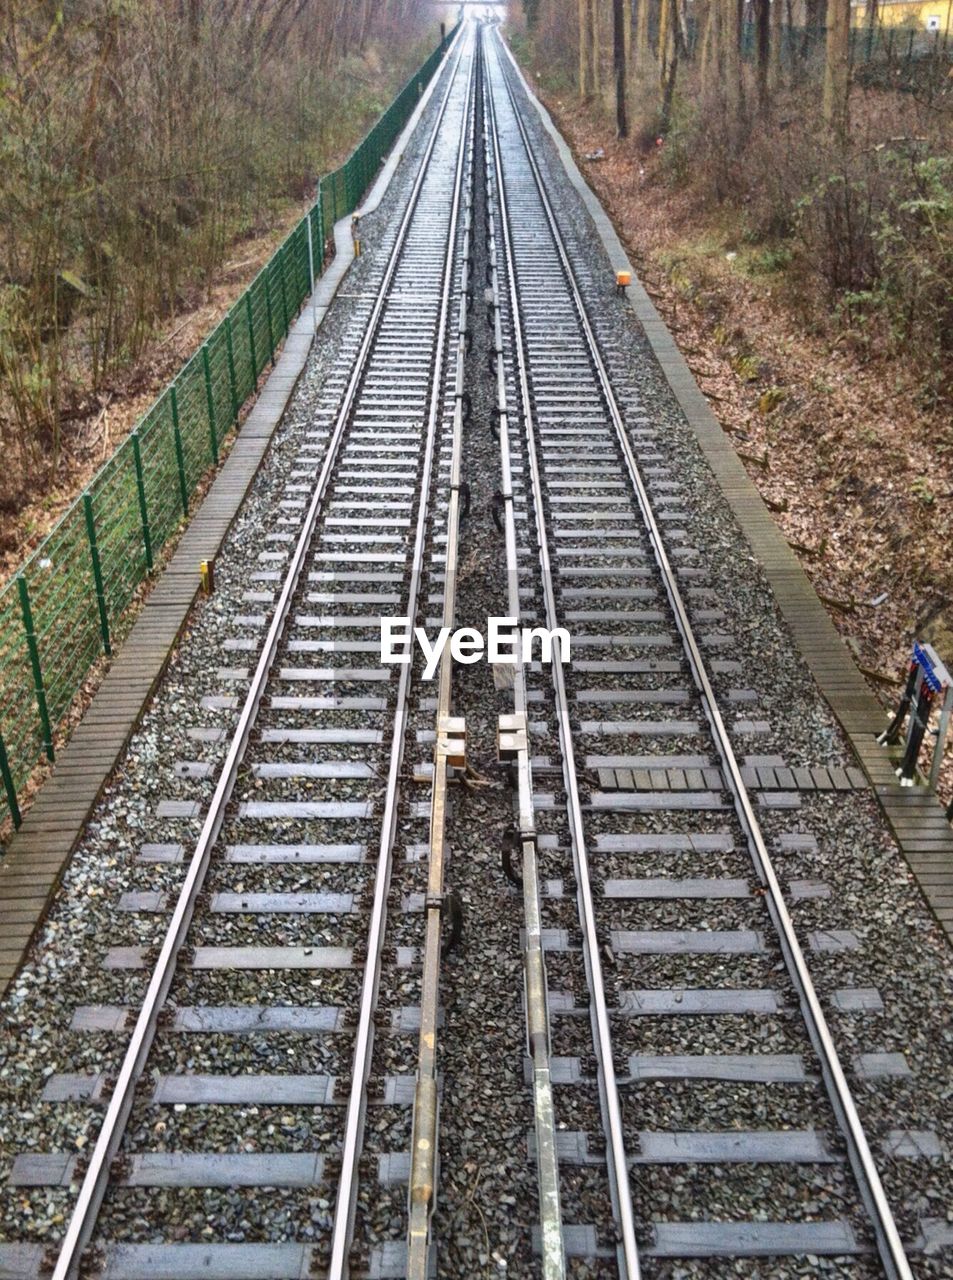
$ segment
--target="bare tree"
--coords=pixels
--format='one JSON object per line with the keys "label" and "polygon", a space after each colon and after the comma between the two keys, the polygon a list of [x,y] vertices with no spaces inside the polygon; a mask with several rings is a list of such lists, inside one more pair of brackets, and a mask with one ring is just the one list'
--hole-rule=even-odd
{"label": "bare tree", "polygon": [[649,62],[649,12],[650,0],[637,0],[638,7],[637,12],[634,61],[635,68],[641,73]]}
{"label": "bare tree", "polygon": [[680,47],[682,43],[680,33],[677,0],[661,0],[657,53],[660,95],[660,116],[663,127],[667,127],[670,119],[678,68]]}
{"label": "bare tree", "polygon": [[616,117],[617,133],[619,138],[626,138],[629,132],[628,119],[628,78],[630,37],[629,33],[630,17],[629,0],[613,0],[613,63],[615,87]]}
{"label": "bare tree", "polygon": [[596,97],[600,94],[602,85],[601,68],[601,25],[600,0],[588,0],[589,16],[590,55],[591,85],[592,92]]}
{"label": "bare tree", "polygon": [[753,0],[753,8],[756,43],[756,78],[758,106],[762,115],[766,115],[769,108],[770,51],[771,44],[770,15],[770,0]]}
{"label": "bare tree", "polygon": [[590,0],[577,0],[578,26],[578,85],[580,97],[584,99],[588,97],[592,89],[591,63],[590,12]]}
{"label": "bare tree", "polygon": [[698,13],[700,50],[699,57],[699,76],[701,97],[703,101],[709,100],[713,95],[716,84],[720,93],[721,85],[720,72],[721,36],[720,32],[721,18],[720,0],[698,0],[701,6]]}
{"label": "bare tree", "polygon": [[783,0],[768,0],[770,8],[770,47],[768,81],[769,92],[772,96],[777,94],[781,86],[784,30],[783,21]]}
{"label": "bare tree", "polygon": [[418,36],[436,26],[427,0],[120,0],[4,0],[0,7],[0,455],[0,502],[16,494],[24,476],[55,465],[61,430],[86,414],[102,391],[142,349],[156,325],[210,286],[234,239],[270,226],[280,201],[312,191],[317,174],[350,147],[379,109],[372,68],[358,61],[370,41],[386,42],[389,73],[416,58]]}
{"label": "bare tree", "polygon": [[741,42],[741,8],[738,0],[713,0],[713,4],[721,4],[720,25],[721,44],[719,57],[720,65],[720,76],[723,86],[726,118],[733,127],[740,121],[743,107],[743,90],[741,78],[740,46]]}
{"label": "bare tree", "polygon": [[849,127],[849,99],[851,79],[850,66],[850,0],[831,0],[828,9],[828,23],[826,39],[823,96],[823,116],[828,125],[841,137],[846,137]]}

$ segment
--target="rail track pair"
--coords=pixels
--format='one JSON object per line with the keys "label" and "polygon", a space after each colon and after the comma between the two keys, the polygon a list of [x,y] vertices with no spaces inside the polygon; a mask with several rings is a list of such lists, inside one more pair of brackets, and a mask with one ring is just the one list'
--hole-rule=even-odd
{"label": "rail track pair", "polygon": [[[143,975],[136,1005],[77,1009],[77,1031],[131,1028],[89,1158],[66,1169],[55,1153],[21,1157],[23,1186],[66,1176],[79,1190],[51,1271],[57,1280],[87,1272],[128,1279],[169,1277],[404,1276],[425,1280],[439,1246],[440,984],[452,902],[451,781],[467,757],[466,727],[446,653],[430,701],[412,666],[378,665],[380,614],[424,618],[431,602],[452,628],[466,508],[465,458],[468,423],[467,352],[482,287],[491,323],[503,555],[509,615],[572,631],[573,667],[517,663],[499,720],[499,753],[514,779],[513,875],[522,892],[526,1023],[534,1117],[540,1272],[548,1280],[575,1274],[638,1277],[649,1260],[876,1256],[888,1277],[913,1275],[725,721],[696,624],[719,618],[698,568],[672,562],[680,495],[618,351],[600,339],[592,268],[575,262],[523,114],[519,77],[496,31],[465,24],[438,85],[419,168],[370,292],[362,301],[283,500],[261,536],[261,567],[229,651],[254,655],[254,668],[230,670],[245,692],[197,843],[186,850],[158,949],[110,948],[106,966]],[[257,1238],[198,1242],[162,1238],[162,1220],[120,1239],[110,1207],[139,1192],[185,1187],[223,1193],[245,1188]],[[713,1166],[727,1184],[754,1165],[779,1170],[780,1217],[752,1200],[749,1217],[718,1217],[717,1196],[701,1185],[698,1215],[678,1220],[653,1210],[652,1179],[659,1168]],[[284,1110],[311,1117],[306,1141],[207,1151],[200,1116],[205,1107],[257,1109],[264,1127]],[[381,1243],[360,1238],[380,1188],[368,1175],[368,1114],[396,1110],[394,1149],[376,1153],[406,1197],[405,1233]],[[707,1120],[690,1129],[649,1122],[641,1114],[645,1081],[707,1091]],[[170,1070],[182,1036],[219,1047],[188,1056],[207,1065],[250,1036],[272,1041],[260,1071]],[[804,1205],[802,1173],[846,1163],[839,1214]],[[279,997],[258,1004],[191,998],[193,991],[227,992],[230,976],[261,973]],[[329,1208],[315,1228],[276,1241],[267,1228],[275,1204],[297,1213],[319,1196]],[[751,1052],[752,1027],[786,1010],[796,1023],[791,1053]],[[406,786],[411,729],[434,750],[428,804],[416,802]],[[766,1128],[718,1127],[732,1090],[777,1120]],[[175,1108],[160,1147],[144,1148],[134,1116],[148,1104]],[[375,1033],[385,1012],[412,1024],[414,1052],[388,1054]],[[0,1273],[40,1274],[43,1248],[4,1245]],[[395,852],[404,841],[418,859],[399,874],[417,909],[394,919]],[[605,1187],[606,1216],[588,1221],[578,1170]],[[92,1097],[82,1079],[53,1076],[47,1099]],[[559,791],[540,793],[545,740],[558,760]],[[692,1020],[715,1027],[716,1051],[692,1051]],[[405,972],[419,965],[419,1008],[398,1003]],[[647,927],[639,912],[665,903],[667,928]],[[625,987],[631,957],[658,982]],[[486,226],[474,225],[475,184],[486,189]],[[575,920],[566,928],[566,903],[549,886],[573,887]],[[750,977],[783,968],[783,993]],[[728,903],[729,928],[709,927]],[[561,990],[546,974],[558,956]]]}

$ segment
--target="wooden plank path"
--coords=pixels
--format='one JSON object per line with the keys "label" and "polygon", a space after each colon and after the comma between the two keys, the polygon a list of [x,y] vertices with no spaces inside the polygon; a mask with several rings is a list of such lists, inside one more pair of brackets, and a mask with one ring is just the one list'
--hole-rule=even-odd
{"label": "wooden plank path", "polygon": [[310,306],[306,306],[285,342],[275,366],[202,503],[183,534],[170,561],[143,604],[135,622],[84,715],[25,817],[21,829],[10,839],[0,870],[0,988],[5,990],[15,974],[91,812],[161,678],[199,589],[199,564],[216,556],[255,476],[311,348],[313,319]]}
{"label": "wooden plank path", "polygon": [[[191,518],[171,559],[142,606],[134,624],[67,745],[57,751],[57,763],[25,815],[20,829],[8,842],[0,866],[0,995],[6,992],[21,965],[86,824],[160,680],[199,590],[199,564],[217,555],[257,473],[311,350],[315,328],[320,326],[354,257],[349,214],[335,225],[335,255],[290,330],[274,366],[199,509]],[[439,71],[432,78],[358,212],[362,217],[377,209],[403,155],[403,151],[442,76]]]}
{"label": "wooden plank path", "polygon": [[558,151],[568,175],[592,217],[614,270],[630,271],[632,280],[626,296],[722,491],[767,578],[786,623],[819,688],[844,731],[877,796],[891,830],[947,940],[953,943],[953,833],[936,796],[925,787],[901,788],[893,771],[898,761],[875,740],[888,724],[885,713],[865,682],[812,585],[747,474],[730,441],[713,414],[675,342],[634,272],[610,219],[576,165],[570,149],[510,55],[514,66]]}

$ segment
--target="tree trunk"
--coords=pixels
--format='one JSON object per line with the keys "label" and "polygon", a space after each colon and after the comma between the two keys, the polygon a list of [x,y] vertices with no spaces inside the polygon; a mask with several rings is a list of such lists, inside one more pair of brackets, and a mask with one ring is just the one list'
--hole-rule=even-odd
{"label": "tree trunk", "polygon": [[593,96],[598,97],[601,92],[601,59],[600,0],[589,0],[590,19],[590,64]]}
{"label": "tree trunk", "polygon": [[621,139],[628,137],[627,85],[628,65],[628,42],[626,30],[626,11],[629,6],[629,0],[613,0],[613,61],[615,88],[617,136]]}
{"label": "tree trunk", "polygon": [[701,43],[700,64],[700,83],[702,100],[706,101],[712,96],[715,89],[721,90],[722,83],[720,72],[720,54],[721,48],[719,0],[706,0],[704,15],[699,17],[702,24],[700,36]]}
{"label": "tree trunk", "polygon": [[753,0],[756,41],[756,76],[758,105],[761,116],[767,116],[769,106],[770,20],[770,0]]}
{"label": "tree trunk", "polygon": [[631,113],[633,81],[632,16],[632,0],[623,0],[623,47],[624,79],[627,114],[627,135],[628,133],[628,117]]}
{"label": "tree trunk", "polygon": [[588,96],[590,89],[589,57],[590,51],[589,20],[589,0],[578,0],[578,35],[579,69],[578,73],[580,98],[584,99]]}
{"label": "tree trunk", "polygon": [[769,82],[769,91],[771,95],[776,95],[781,86],[782,70],[783,14],[783,0],[769,0],[770,8],[770,29]]}
{"label": "tree trunk", "polygon": [[828,19],[823,96],[823,113],[825,121],[842,139],[846,137],[849,127],[850,61],[850,0],[832,0],[828,7]]}
{"label": "tree trunk", "polygon": [[721,22],[721,70],[724,89],[727,116],[731,125],[735,125],[740,121],[742,110],[742,98],[740,44],[741,35],[739,18],[740,12],[737,0],[713,0],[722,5]]}
{"label": "tree trunk", "polygon": [[639,72],[643,71],[648,62],[649,38],[649,10],[651,0],[637,0],[638,4],[635,46],[635,65]]}
{"label": "tree trunk", "polygon": [[659,64],[661,97],[660,104],[661,121],[663,130],[667,127],[670,119],[678,66],[680,41],[678,22],[677,0],[662,0],[662,11],[660,17],[659,44]]}
{"label": "tree trunk", "polygon": [[659,17],[657,36],[656,57],[660,86],[663,81],[664,77],[670,20],[670,0],[660,0]]}

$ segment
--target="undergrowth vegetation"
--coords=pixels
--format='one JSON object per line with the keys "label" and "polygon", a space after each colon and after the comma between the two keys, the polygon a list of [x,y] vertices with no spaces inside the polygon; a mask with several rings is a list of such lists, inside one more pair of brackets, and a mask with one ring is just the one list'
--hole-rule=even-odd
{"label": "undergrowth vegetation", "polygon": [[[821,90],[825,70],[819,52],[772,67],[771,94],[759,94],[757,64],[738,62],[734,94],[706,62],[706,46],[700,36],[692,50],[682,47],[677,79],[665,67],[662,45],[651,38],[657,29],[655,6],[668,0],[635,0],[632,21],[637,27],[641,5],[648,5],[646,46],[640,63],[637,48],[629,68],[627,109],[634,181],[661,181],[690,195],[705,225],[717,220],[727,231],[722,249],[739,250],[749,270],[772,276],[785,303],[809,331],[849,345],[862,360],[902,359],[925,409],[944,407],[953,396],[953,68],[943,44],[894,66],[887,59],[855,69],[847,109],[836,126],[824,114]],[[540,0],[534,28],[517,30],[516,45],[548,93],[561,97],[576,92],[575,8],[562,0]],[[599,91],[585,96],[608,115],[616,107],[606,64]]]}

